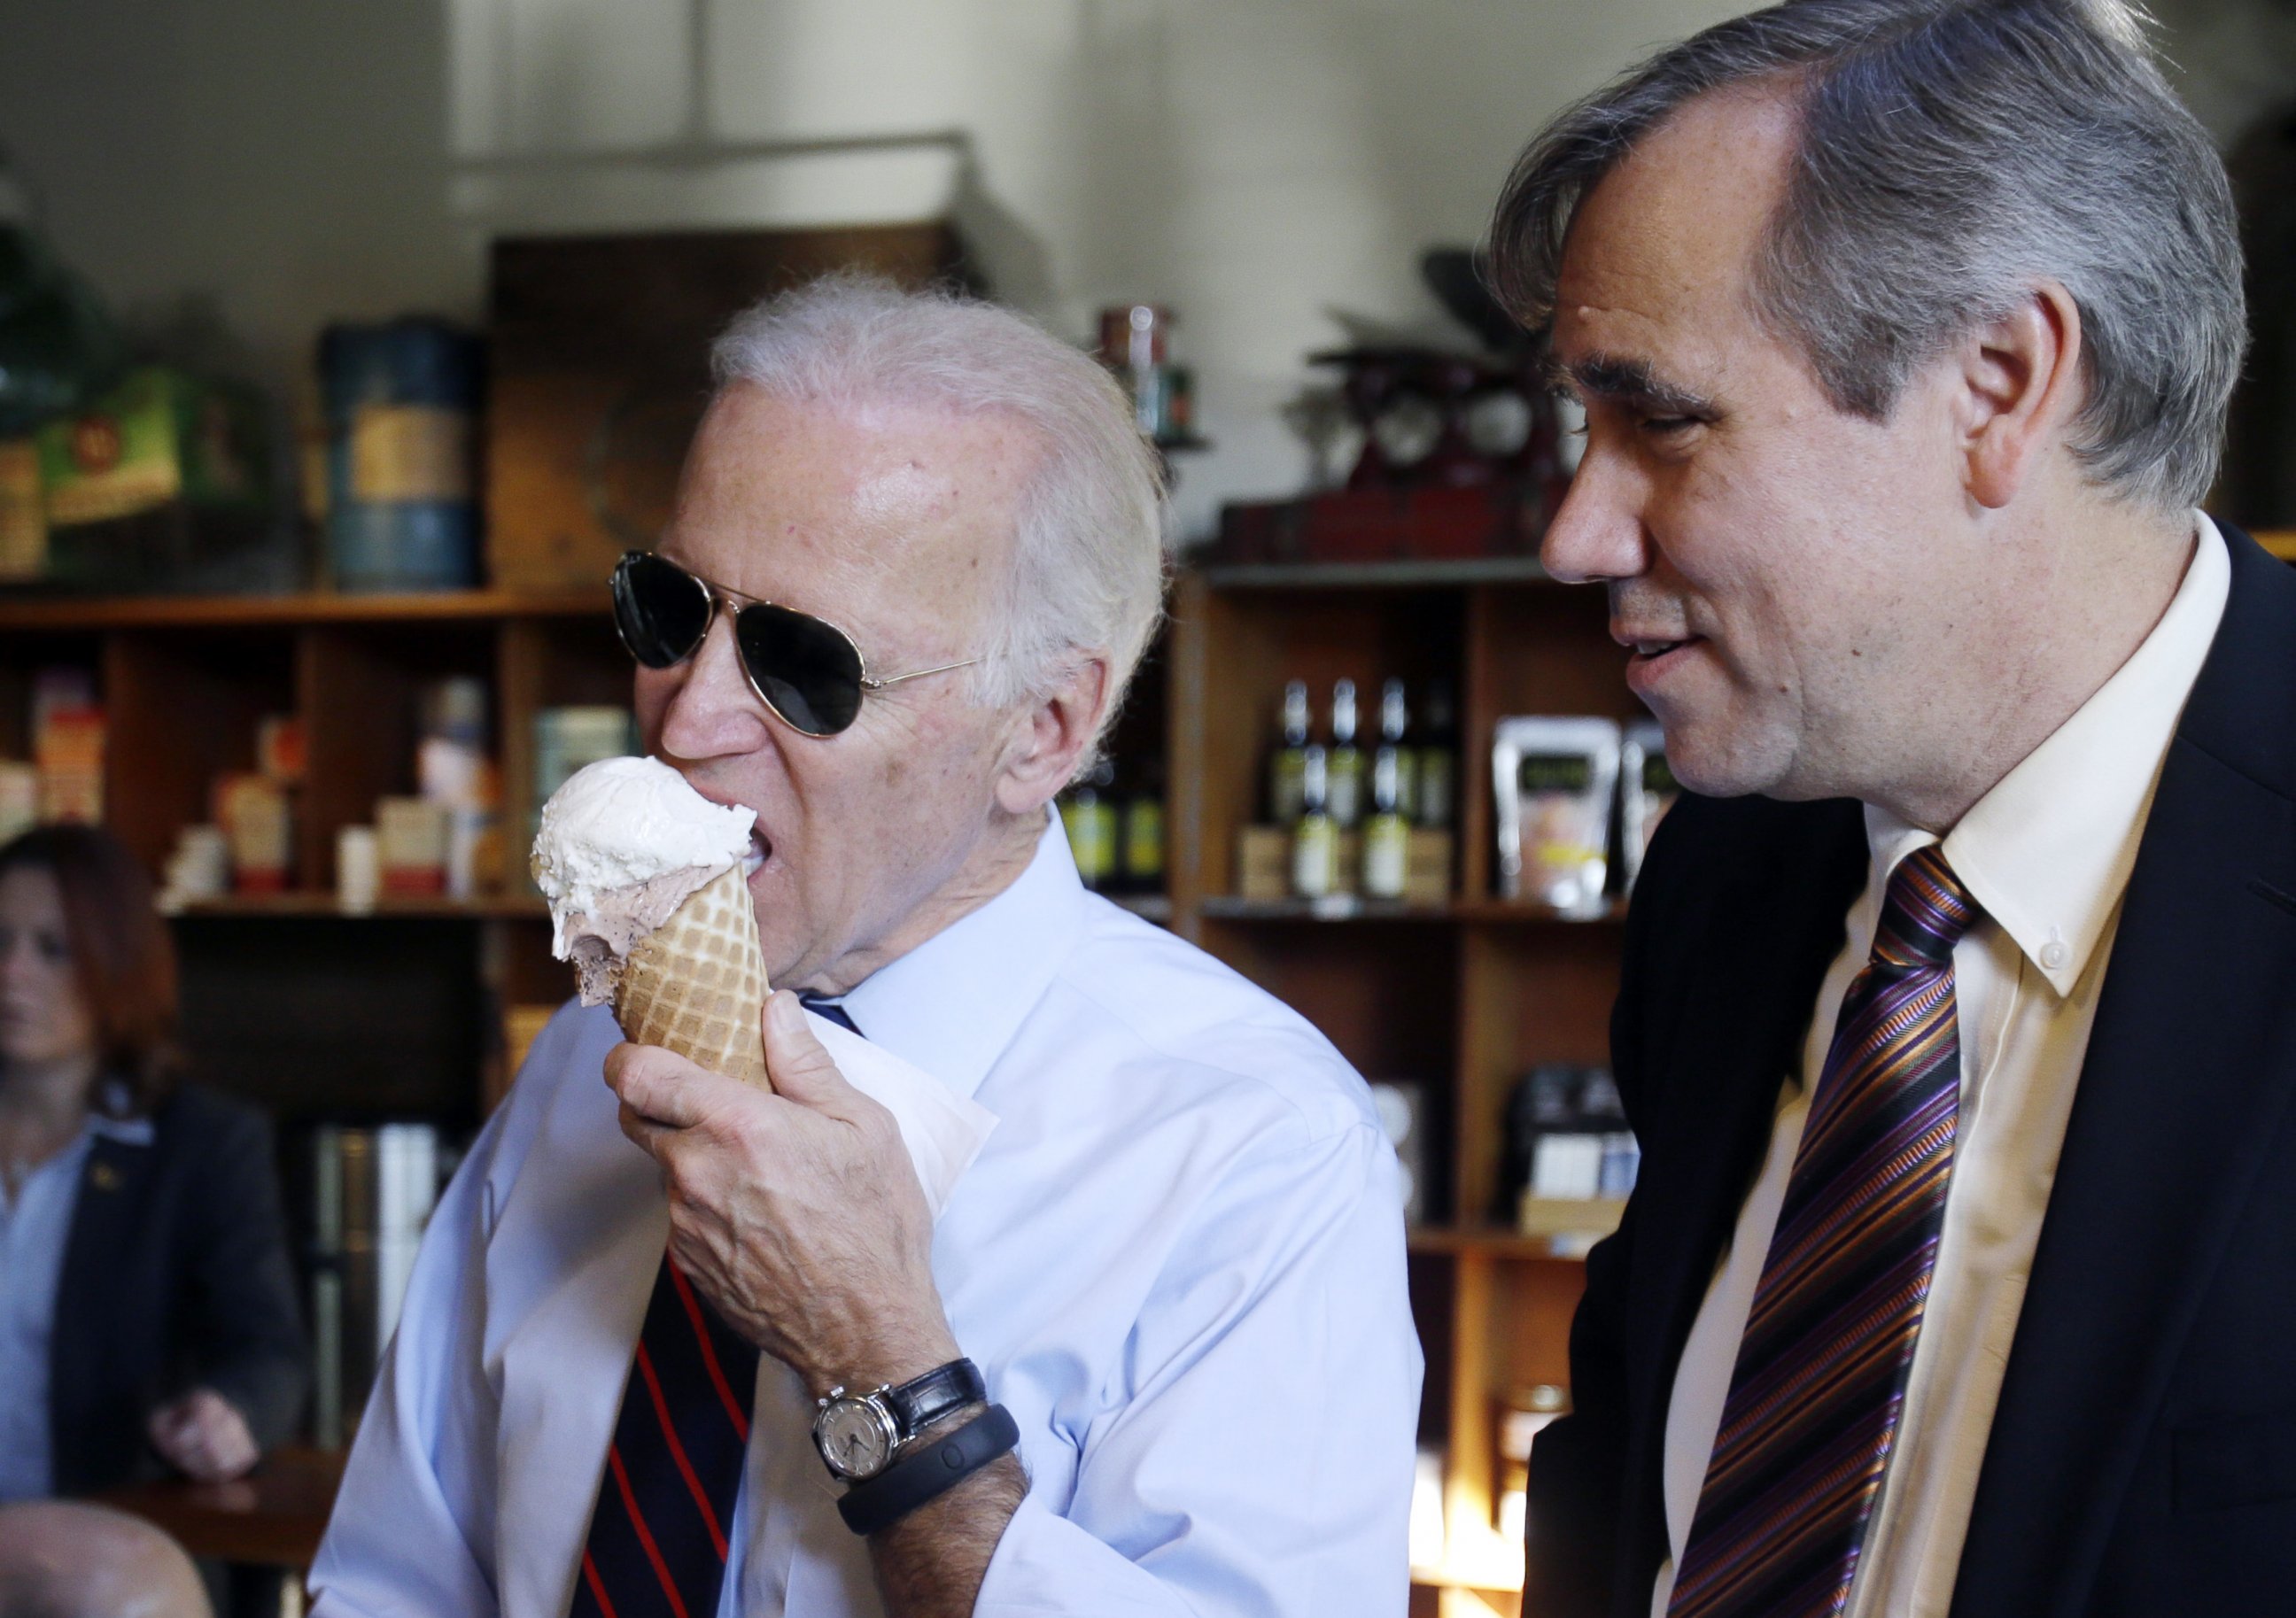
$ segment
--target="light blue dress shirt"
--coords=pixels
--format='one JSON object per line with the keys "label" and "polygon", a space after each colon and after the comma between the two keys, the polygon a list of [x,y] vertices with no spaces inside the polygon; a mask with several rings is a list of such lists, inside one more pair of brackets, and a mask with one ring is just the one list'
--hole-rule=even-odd
{"label": "light blue dress shirt", "polygon": [[[1055,824],[1013,887],[861,984],[842,1003],[866,1036],[995,1112],[999,1120],[936,1227],[933,1269],[956,1338],[1020,1423],[1030,1492],[995,1549],[978,1614],[1401,1614],[1407,1605],[1406,1527],[1422,1366],[1406,1293],[1398,1171],[1358,1076],[1306,1021],[1192,946],[1084,891]],[[620,1135],[600,1066],[619,1034],[605,1011],[567,1009],[553,1021],[434,1216],[313,1578],[316,1618],[434,1613],[562,1615],[668,1220],[652,1163]],[[721,1615],[879,1614],[865,1544],[835,1515],[836,1491],[808,1438],[813,1401],[791,1372],[763,1361]]]}
{"label": "light blue dress shirt", "polygon": [[33,1170],[11,1200],[0,1193],[0,1502],[45,1498],[53,1492],[52,1431],[48,1404],[52,1338],[58,1287],[87,1157],[98,1134],[144,1145],[152,1139],[148,1120],[117,1120],[94,1115],[69,1147]]}

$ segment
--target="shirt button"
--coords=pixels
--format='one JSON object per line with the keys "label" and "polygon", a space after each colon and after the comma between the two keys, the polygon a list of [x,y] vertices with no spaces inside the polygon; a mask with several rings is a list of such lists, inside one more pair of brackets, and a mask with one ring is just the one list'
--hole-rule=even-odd
{"label": "shirt button", "polygon": [[2053,940],[2044,945],[2039,952],[2039,960],[2045,968],[2053,971],[2062,968],[2069,960],[2070,951],[2062,942]]}

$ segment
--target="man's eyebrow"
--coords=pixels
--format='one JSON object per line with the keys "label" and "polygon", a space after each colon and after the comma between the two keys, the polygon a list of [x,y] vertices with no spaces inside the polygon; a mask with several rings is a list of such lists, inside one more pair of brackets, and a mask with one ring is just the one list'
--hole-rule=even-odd
{"label": "man's eyebrow", "polygon": [[1722,413],[1714,401],[1660,378],[1644,360],[1595,354],[1560,370],[1566,386],[1583,398],[1595,397],[1633,406],[1652,414],[1715,418]]}

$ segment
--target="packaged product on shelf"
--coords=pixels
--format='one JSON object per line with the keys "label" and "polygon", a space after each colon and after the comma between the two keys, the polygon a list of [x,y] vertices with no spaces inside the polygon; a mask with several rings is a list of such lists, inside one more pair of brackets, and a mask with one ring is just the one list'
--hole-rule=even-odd
{"label": "packaged product on shelf", "polygon": [[1603,1134],[1615,1126],[1608,1117],[1590,1117],[1587,1099],[1592,1091],[1598,1104],[1604,1092],[1615,1099],[1615,1089],[1602,1071],[1570,1064],[1543,1064],[1533,1067],[1513,1086],[1503,1109],[1496,1214],[1511,1220],[1523,1197],[1545,1200],[1592,1198],[1600,1193]]}
{"label": "packaged product on shelf", "polygon": [[1663,730],[1654,720],[1637,720],[1626,726],[1621,747],[1620,789],[1620,853],[1624,886],[1630,891],[1652,835],[1681,790],[1668,766]]}
{"label": "packaged product on shelf", "polygon": [[1456,806],[1457,734],[1456,713],[1450,686],[1440,680],[1429,682],[1422,740],[1414,752],[1415,820],[1420,826],[1433,829],[1449,828],[1454,819]]}
{"label": "packaged product on shelf", "polygon": [[1572,917],[1599,916],[1605,905],[1609,830],[1622,739],[1617,722],[1599,717],[1525,717],[1502,718],[1495,730],[1493,761],[1499,886],[1503,896],[1537,900]]}
{"label": "packaged product on shelf", "polygon": [[45,572],[50,580],[80,589],[139,592],[277,582],[268,403],[262,392],[244,385],[152,365],[131,372],[105,396],[45,422],[36,433],[47,527]]}
{"label": "packaged product on shelf", "polygon": [[1160,445],[1180,444],[1191,439],[1193,429],[1193,377],[1187,368],[1170,363],[1168,346],[1176,318],[1169,308],[1146,303],[1104,307],[1101,315],[1100,358],[1111,368],[1133,405],[1136,423],[1141,432]]}
{"label": "packaged product on shelf", "polygon": [[1119,860],[1122,886],[1127,892],[1142,895],[1160,895],[1166,888],[1164,777],[1160,761],[1151,760],[1141,765],[1138,788],[1122,804]]}
{"label": "packaged product on shelf", "polygon": [[456,676],[433,684],[424,691],[416,772],[419,796],[445,808],[447,813],[447,894],[463,900],[499,887],[504,864],[499,824],[499,777],[486,750],[487,693],[482,680]]}
{"label": "packaged product on shelf", "polygon": [[483,682],[464,676],[439,681],[423,690],[416,772],[419,796],[450,806],[489,807],[497,797],[487,748],[487,693]]}
{"label": "packaged product on shelf", "polygon": [[1321,745],[1310,745],[1307,749],[1303,772],[1302,812],[1292,833],[1292,890],[1296,896],[1313,899],[1324,897],[1339,890],[1341,861],[1338,829],[1327,808],[1326,755]]}
{"label": "packaged product on shelf", "polygon": [[1416,1083],[1372,1083],[1370,1089],[1382,1131],[1397,1155],[1401,1173],[1404,1216],[1406,1224],[1419,1224],[1424,1217],[1425,1146],[1421,1121],[1423,1111],[1423,1087]]}
{"label": "packaged product on shelf", "polygon": [[1306,754],[1311,724],[1308,686],[1304,681],[1289,681],[1284,689],[1280,746],[1271,757],[1268,792],[1268,823],[1280,828],[1288,828],[1300,818]]}
{"label": "packaged product on shelf", "polygon": [[1361,891],[1367,897],[1383,899],[1404,898],[1408,877],[1410,828],[1401,810],[1400,777],[1398,750],[1383,745],[1374,761],[1372,789],[1373,813],[1365,823],[1363,835]]}
{"label": "packaged product on shelf", "polygon": [[1118,871],[1119,813],[1112,789],[1114,779],[1113,766],[1104,759],[1060,798],[1059,811],[1080,879],[1086,887],[1097,891],[1112,886]]}
{"label": "packaged product on shelf", "polygon": [[1270,826],[1247,826],[1239,829],[1236,836],[1234,894],[1238,898],[1258,902],[1281,901],[1291,893],[1291,836],[1284,829]]}
{"label": "packaged product on shelf", "polygon": [[75,666],[42,668],[34,677],[30,714],[33,760],[37,773],[37,817],[43,821],[71,821],[100,824],[104,813],[103,780],[106,738],[105,715],[96,698],[93,674]]}
{"label": "packaged product on shelf", "polygon": [[6,841],[36,825],[39,818],[40,789],[38,770],[33,765],[23,762],[0,760],[0,842]]}
{"label": "packaged product on shelf", "polygon": [[387,894],[405,895],[439,895],[447,892],[449,848],[450,813],[447,805],[420,797],[384,797],[377,800],[375,826],[379,850],[381,890]]}
{"label": "packaged product on shelf", "polygon": [[29,438],[0,438],[0,583],[22,583],[44,577],[48,563],[47,531],[37,444]]}
{"label": "packaged product on shelf", "polygon": [[1408,820],[1417,819],[1420,797],[1418,778],[1419,751],[1410,742],[1410,719],[1406,683],[1398,678],[1389,678],[1382,688],[1379,754],[1393,754],[1398,763],[1398,810]]}
{"label": "packaged product on shelf", "polygon": [[1358,720],[1356,687],[1353,680],[1342,679],[1335,682],[1332,702],[1332,742],[1326,754],[1327,809],[1335,825],[1343,830],[1356,829],[1362,821],[1364,804],[1364,758],[1357,744]]}
{"label": "packaged product on shelf", "polygon": [[381,862],[380,841],[376,829],[371,826],[345,826],[338,829],[336,850],[336,888],[338,907],[348,914],[363,914],[373,911],[381,890]]}
{"label": "packaged product on shelf", "polygon": [[230,846],[234,888],[250,894],[276,894],[287,888],[292,846],[292,818],[288,795],[278,784],[255,773],[235,773],[219,777],[215,789],[215,821],[223,828]]}
{"label": "packaged product on shelf", "polygon": [[348,590],[432,589],[473,585],[480,577],[476,418],[484,346],[478,336],[436,320],[408,318],[377,326],[336,325],[322,334],[319,360],[330,433],[328,540],[335,583]]}
{"label": "packaged product on shelf", "polygon": [[257,772],[275,783],[287,787],[300,785],[306,774],[308,752],[304,730],[300,719],[291,715],[268,715],[258,721],[256,740]]}
{"label": "packaged product on shelf", "polygon": [[545,707],[534,716],[535,775],[531,822],[526,829],[529,840],[538,831],[540,809],[565,781],[585,766],[607,758],[630,755],[637,751],[634,716],[627,707],[600,705]]}
{"label": "packaged product on shelf", "polygon": [[232,867],[229,841],[221,825],[194,824],[179,828],[176,843],[164,868],[162,887],[157,899],[159,909],[169,913],[177,912],[193,903],[222,897],[230,889]]}
{"label": "packaged product on shelf", "polygon": [[1449,902],[1453,892],[1453,834],[1447,829],[1413,827],[1407,839],[1404,900],[1412,904],[1435,906]]}
{"label": "packaged product on shelf", "polygon": [[307,1169],[297,1179],[310,1188],[308,1209],[314,1348],[313,1436],[321,1447],[340,1448],[357,1424],[381,1354],[392,1334],[423,1230],[436,1204],[447,1158],[435,1124],[395,1122],[374,1127],[318,1125],[308,1139]]}

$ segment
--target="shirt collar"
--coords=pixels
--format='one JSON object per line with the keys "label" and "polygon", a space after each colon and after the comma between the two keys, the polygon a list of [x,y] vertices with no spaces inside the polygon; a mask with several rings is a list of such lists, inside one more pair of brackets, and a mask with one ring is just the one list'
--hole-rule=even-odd
{"label": "shirt collar", "polygon": [[[2120,669],[2079,709],[1972,806],[1942,840],[1947,861],[1977,901],[2061,996],[2071,992],[2103,938],[2130,875],[2168,747],[2215,636],[2229,590],[2229,560],[2224,541],[2208,517],[2196,512],[2197,540],[2185,576],[2159,623]],[[1877,875],[1934,838],[1869,805],[1866,819]]]}
{"label": "shirt collar", "polygon": [[861,982],[840,1002],[868,1041],[919,1066],[964,1096],[972,1096],[1067,959],[1084,924],[1086,895],[1059,821],[1048,813],[1046,828],[1031,862],[1007,889]]}
{"label": "shirt collar", "polygon": [[86,1130],[92,1136],[100,1136],[118,1143],[142,1147],[152,1145],[154,1136],[151,1117],[128,1111],[133,1096],[126,1085],[114,1077],[104,1082],[101,1107],[90,1112]]}

